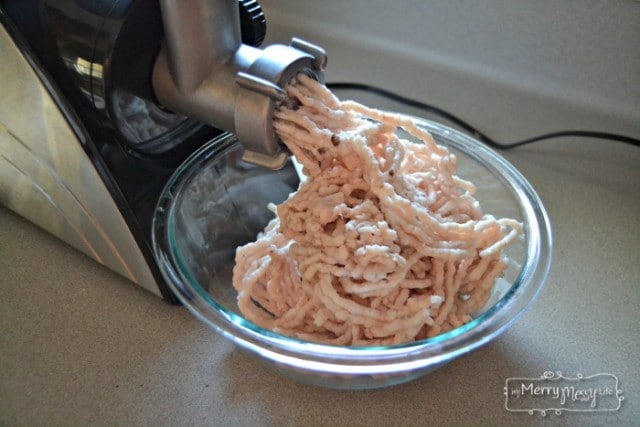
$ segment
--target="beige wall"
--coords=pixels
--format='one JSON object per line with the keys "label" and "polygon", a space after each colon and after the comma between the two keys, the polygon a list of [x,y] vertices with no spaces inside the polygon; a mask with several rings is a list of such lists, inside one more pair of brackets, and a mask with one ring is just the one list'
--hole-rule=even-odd
{"label": "beige wall", "polygon": [[285,41],[294,34],[324,46],[329,52],[328,81],[357,81],[376,85],[438,105],[462,116],[497,138],[505,140],[521,138],[551,131],[574,128],[615,132],[640,137],[640,0],[589,1],[495,0],[476,1],[300,0],[260,0],[268,21],[268,42]]}

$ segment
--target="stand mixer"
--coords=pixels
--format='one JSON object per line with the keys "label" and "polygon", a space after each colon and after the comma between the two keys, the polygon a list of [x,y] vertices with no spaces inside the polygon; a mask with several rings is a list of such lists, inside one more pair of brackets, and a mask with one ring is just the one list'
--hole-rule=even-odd
{"label": "stand mixer", "polygon": [[272,129],[273,110],[287,98],[282,88],[295,74],[305,73],[322,82],[327,57],[322,48],[295,38],[290,45],[273,45],[260,49],[265,30],[264,15],[255,1],[219,0],[102,0],[28,0],[20,1],[0,1],[0,79],[5,84],[0,104],[0,203],[134,282],[174,303],[176,299],[163,281],[150,248],[151,224],[160,192],[176,168],[199,147],[224,132],[232,132],[243,146],[243,160],[270,169],[282,167],[288,156]]}

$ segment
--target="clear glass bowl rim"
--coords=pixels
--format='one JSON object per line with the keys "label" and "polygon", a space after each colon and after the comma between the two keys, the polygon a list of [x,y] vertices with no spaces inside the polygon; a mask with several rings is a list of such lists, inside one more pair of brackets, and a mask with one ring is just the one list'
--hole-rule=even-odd
{"label": "clear glass bowl rim", "polygon": [[525,261],[518,278],[508,292],[494,306],[472,321],[456,329],[429,339],[399,345],[351,347],[317,344],[281,335],[259,327],[216,303],[188,271],[175,244],[172,225],[175,221],[173,200],[206,163],[236,146],[238,140],[231,134],[224,134],[205,144],[184,162],[171,177],[160,196],[152,224],[152,244],[155,257],[165,281],[183,304],[200,320],[236,344],[275,363],[308,372],[322,374],[369,375],[399,373],[424,369],[445,363],[490,341],[508,328],[537,297],[542,289],[551,266],[552,254],[552,234],[550,220],[540,198],[522,174],[500,155],[469,136],[438,123],[413,117],[425,129],[431,133],[439,144],[459,150],[493,172],[517,197],[521,204],[527,236]]}

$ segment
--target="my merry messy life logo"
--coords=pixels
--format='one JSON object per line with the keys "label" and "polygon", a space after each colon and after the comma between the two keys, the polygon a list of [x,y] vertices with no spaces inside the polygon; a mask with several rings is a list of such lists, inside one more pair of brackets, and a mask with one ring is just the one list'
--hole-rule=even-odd
{"label": "my merry messy life logo", "polygon": [[505,396],[505,409],[511,412],[526,412],[532,415],[537,412],[544,416],[551,410],[558,416],[564,411],[571,412],[607,412],[619,410],[623,398],[618,379],[614,374],[603,373],[587,376],[579,374],[574,378],[564,377],[561,372],[546,371],[538,378],[508,378],[505,382],[504,392]]}

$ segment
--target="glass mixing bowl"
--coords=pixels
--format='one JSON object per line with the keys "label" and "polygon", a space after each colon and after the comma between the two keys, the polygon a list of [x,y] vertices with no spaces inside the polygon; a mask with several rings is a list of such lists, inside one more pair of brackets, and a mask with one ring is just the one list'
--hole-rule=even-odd
{"label": "glass mixing bowl", "polygon": [[309,384],[344,389],[376,388],[402,383],[422,376],[490,341],[505,330],[537,296],[542,288],[551,264],[552,242],[550,222],[539,198],[525,178],[501,156],[466,135],[433,122],[421,121],[421,125],[430,132],[438,143],[449,148],[458,157],[458,175],[474,182],[477,187],[476,197],[485,213],[518,219],[524,224],[524,237],[507,248],[509,264],[503,276],[495,284],[491,298],[469,323],[436,337],[400,345],[368,347],[351,347],[316,344],[284,336],[259,327],[243,318],[236,304],[237,293],[232,285],[232,272],[236,248],[256,238],[273,215],[267,208],[268,203],[280,203],[297,188],[299,180],[291,161],[282,170],[272,171],[242,162],[242,148],[233,135],[226,134],[211,141],[194,154],[175,172],[162,193],[153,222],[153,244],[156,259],[166,281],[185,306],[203,322],[283,375]]}

